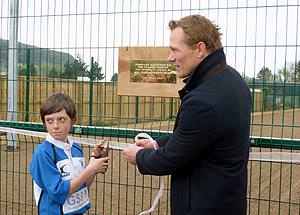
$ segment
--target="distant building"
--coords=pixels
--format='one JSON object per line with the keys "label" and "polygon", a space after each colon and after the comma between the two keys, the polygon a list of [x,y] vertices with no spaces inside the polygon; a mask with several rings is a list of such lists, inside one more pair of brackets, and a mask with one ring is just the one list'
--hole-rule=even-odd
{"label": "distant building", "polygon": [[90,81],[90,78],[88,77],[83,76],[79,76],[78,78],[77,76],[77,81],[88,82]]}
{"label": "distant building", "polygon": [[[75,81],[86,82],[90,82],[90,78],[85,76],[81,76],[77,77],[77,80]],[[92,82],[104,82],[101,80],[102,81],[98,80],[95,80]]]}

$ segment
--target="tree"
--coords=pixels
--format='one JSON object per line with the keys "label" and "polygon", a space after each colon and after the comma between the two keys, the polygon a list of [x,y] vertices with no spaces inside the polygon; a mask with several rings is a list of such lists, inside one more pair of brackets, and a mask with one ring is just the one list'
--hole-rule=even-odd
{"label": "tree", "polygon": [[279,81],[284,82],[300,82],[300,61],[295,61],[295,63],[290,63],[282,68],[278,70],[278,76]]}
{"label": "tree", "polygon": [[299,63],[296,63],[295,69],[296,77],[296,81],[300,82],[300,61],[297,62]]}
{"label": "tree", "polygon": [[248,85],[252,83],[253,82],[253,78],[249,77],[250,76],[245,76],[244,79],[245,81]]}
{"label": "tree", "polygon": [[274,76],[269,68],[264,66],[259,72],[257,75],[257,78],[258,82],[263,83],[261,84],[263,85],[258,87],[261,88],[263,97],[262,96],[263,102],[263,110],[267,110],[268,108],[268,97],[271,93],[271,88],[265,83],[268,82],[274,81]]}
{"label": "tree", "polygon": [[76,59],[75,57],[74,61],[67,61],[64,66],[64,71],[62,74],[62,78],[75,79],[75,80],[80,76],[87,76],[87,67],[88,67],[79,54],[77,54]]}
{"label": "tree", "polygon": [[274,80],[274,77],[271,70],[267,67],[263,66],[265,67],[262,67],[262,68],[257,75],[257,79],[263,82],[272,81]]}
{"label": "tree", "polygon": [[24,65],[23,64],[19,64],[18,67],[18,75],[23,76],[27,75],[26,74],[26,70]]}
{"label": "tree", "polygon": [[76,59],[73,61],[74,63],[73,67],[75,71],[75,74],[77,75],[76,79],[79,76],[87,76],[87,67],[88,67],[79,54],[77,54]]}
{"label": "tree", "polygon": [[34,64],[30,64],[30,76],[36,76],[37,74],[37,69]]}
{"label": "tree", "polygon": [[[26,65],[20,64],[18,66],[18,75],[21,75],[26,76],[27,74],[27,70]],[[37,74],[37,70],[34,64],[30,64],[29,70],[30,72],[29,71],[30,76],[36,76]]]}
{"label": "tree", "polygon": [[92,73],[91,69],[89,72],[88,70],[86,76],[90,77],[93,82],[94,81],[99,81],[104,79],[105,77],[105,76],[102,72],[101,74],[102,69],[103,68],[99,66],[98,62],[95,61],[91,67],[92,70],[93,68],[93,74],[92,79],[91,76],[91,71]]}
{"label": "tree", "polygon": [[58,72],[55,68],[56,67],[52,67],[50,71],[49,72],[48,77],[54,78],[58,78],[59,77],[59,73]]}
{"label": "tree", "polygon": [[68,60],[64,65],[64,70],[61,75],[61,78],[73,79],[77,79],[77,78],[72,67],[72,65]]}
{"label": "tree", "polygon": [[110,81],[113,82],[117,82],[118,80],[118,74],[116,73],[114,73],[113,76],[112,76]]}
{"label": "tree", "polygon": [[295,82],[300,82],[300,61],[297,62],[293,63],[295,64],[291,64],[290,68],[292,71],[292,75]]}
{"label": "tree", "polygon": [[292,82],[293,78],[293,72],[290,70],[294,70],[291,68],[291,64],[289,67],[285,66],[282,68],[278,70],[278,77],[280,82]]}

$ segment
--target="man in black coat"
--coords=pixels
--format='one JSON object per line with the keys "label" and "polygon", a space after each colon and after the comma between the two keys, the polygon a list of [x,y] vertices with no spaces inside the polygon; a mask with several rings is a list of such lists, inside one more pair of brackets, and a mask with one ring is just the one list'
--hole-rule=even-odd
{"label": "man in black coat", "polygon": [[155,150],[149,140],[140,140],[132,147],[124,150],[123,154],[130,163],[137,164],[139,173],[157,175],[171,175],[171,215],[242,215],[247,213],[247,167],[249,156],[249,129],[251,106],[250,90],[238,72],[227,64],[220,37],[219,27],[203,16],[197,15],[191,15],[176,21],[170,21],[169,26],[171,30],[170,41],[170,55],[167,60],[176,65],[177,75],[181,78],[185,78],[185,87],[179,91],[181,103],[176,120],[173,133],[166,137],[155,140],[159,149]]}

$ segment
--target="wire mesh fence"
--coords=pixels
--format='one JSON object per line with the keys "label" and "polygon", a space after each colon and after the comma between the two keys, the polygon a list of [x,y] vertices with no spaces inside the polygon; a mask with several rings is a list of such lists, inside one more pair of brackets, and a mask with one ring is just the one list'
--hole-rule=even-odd
{"label": "wire mesh fence", "polygon": [[[300,58],[299,54],[300,4],[299,0],[283,1],[239,1],[201,0],[197,1],[167,0],[160,1],[136,0],[93,1],[89,0],[66,1],[60,0],[48,1],[28,0],[0,0],[0,126],[41,132],[46,131],[39,119],[39,108],[46,97],[55,91],[65,91],[75,100],[78,116],[78,120],[72,131],[73,136],[98,140],[103,138],[124,143],[133,143],[134,136],[141,131],[146,131],[154,138],[162,136],[172,131],[176,114],[181,101],[176,97],[128,96],[118,94],[119,47],[168,47],[169,39],[168,21],[190,14],[202,14],[215,21],[221,28],[222,40],[228,63],[239,71],[249,85],[252,95],[251,138],[251,152],[292,153],[300,154]],[[127,164],[118,150],[112,150],[108,171],[103,175],[99,175],[90,190],[92,207],[87,214],[136,214],[150,207],[158,190],[161,181],[165,181],[166,189],[158,207],[153,214],[170,214],[169,197],[169,177],[141,176],[135,167]],[[255,159],[249,162],[248,171],[248,214],[300,214],[300,170],[299,159],[291,159],[286,161],[269,159],[264,161]],[[32,180],[29,174],[28,167],[34,149],[42,139],[21,134],[10,136],[3,131],[0,135],[1,144],[0,156],[1,160],[0,173],[0,206],[1,214],[37,214],[36,206],[33,198]],[[85,156],[90,153],[91,147],[84,146]]]}

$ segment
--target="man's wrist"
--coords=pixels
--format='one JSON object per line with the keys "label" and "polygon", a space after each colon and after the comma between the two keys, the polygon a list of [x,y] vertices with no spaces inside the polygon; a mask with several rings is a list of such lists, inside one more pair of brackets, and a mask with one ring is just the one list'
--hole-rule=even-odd
{"label": "man's wrist", "polygon": [[154,144],[157,150],[159,147],[159,146],[156,140],[154,140]]}

